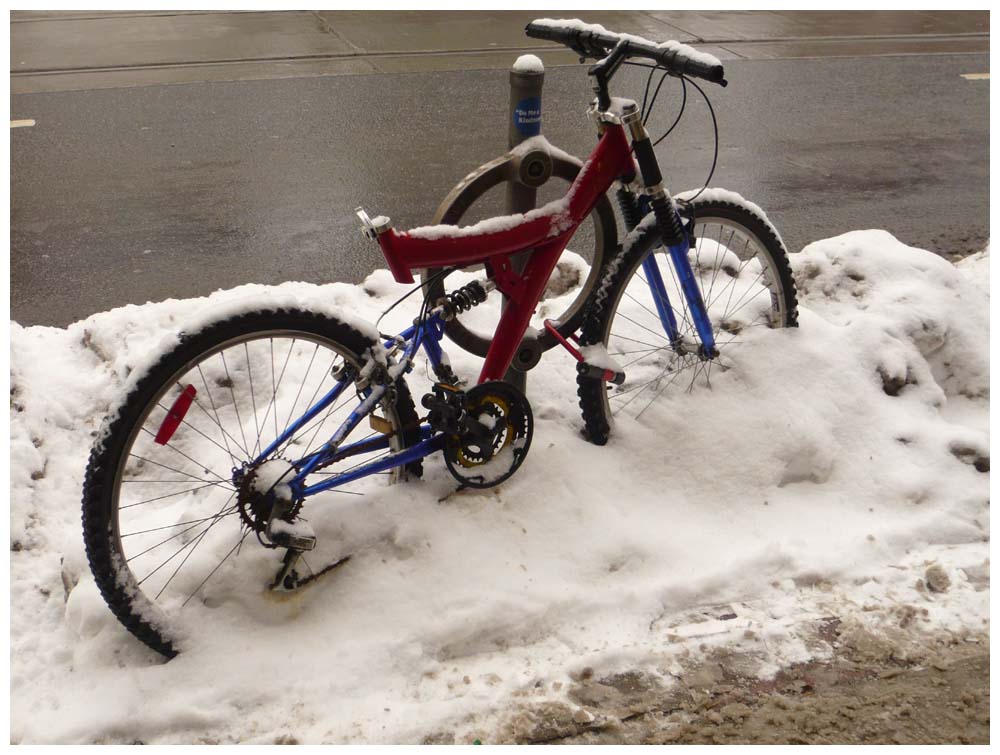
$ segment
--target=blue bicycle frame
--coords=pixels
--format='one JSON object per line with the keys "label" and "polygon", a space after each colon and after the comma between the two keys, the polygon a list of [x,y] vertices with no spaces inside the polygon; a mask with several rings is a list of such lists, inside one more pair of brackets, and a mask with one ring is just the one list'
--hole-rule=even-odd
{"label": "blue bicycle frame", "polygon": [[[385,384],[363,389],[359,404],[342,423],[322,448],[295,462],[299,472],[288,482],[295,498],[305,498],[373,474],[411,463],[443,448],[445,435],[434,435],[428,424],[420,426],[421,440],[417,444],[316,484],[305,486],[305,478],[319,467],[362,453],[390,448],[389,436],[360,441],[341,447],[340,443],[370,413],[376,408],[388,388]],[[394,350],[403,345],[403,356],[390,370],[391,380],[411,370],[413,359],[421,346],[435,370],[444,362],[445,356],[440,343],[444,336],[444,322],[439,311],[433,311],[427,320],[412,326],[384,344],[385,348]],[[312,407],[292,424],[248,465],[252,467],[262,462],[291,438],[307,423],[333,404],[356,379],[358,374],[349,368],[337,381],[333,388]]]}

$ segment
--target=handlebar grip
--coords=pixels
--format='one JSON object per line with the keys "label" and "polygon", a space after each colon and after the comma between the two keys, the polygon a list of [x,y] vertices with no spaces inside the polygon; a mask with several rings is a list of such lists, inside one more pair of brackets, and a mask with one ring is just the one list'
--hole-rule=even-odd
{"label": "handlebar grip", "polygon": [[684,56],[678,50],[664,49],[657,59],[660,63],[671,70],[690,77],[703,79],[723,86],[727,85],[722,64],[710,64]]}
{"label": "handlebar grip", "polygon": [[582,57],[602,58],[617,44],[617,37],[609,34],[602,34],[592,31],[569,27],[558,27],[547,24],[539,24],[533,21],[525,27],[526,36],[555,42],[565,45]]}
{"label": "handlebar grip", "polygon": [[525,31],[526,35],[533,38],[543,39],[567,44],[576,33],[568,29],[562,29],[546,25],[539,24],[533,21],[527,24]]}

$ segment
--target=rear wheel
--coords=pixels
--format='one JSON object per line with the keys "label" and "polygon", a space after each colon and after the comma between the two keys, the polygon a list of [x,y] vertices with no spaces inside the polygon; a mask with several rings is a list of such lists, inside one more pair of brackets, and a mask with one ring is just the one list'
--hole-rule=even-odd
{"label": "rear wheel", "polygon": [[[614,420],[636,420],[656,401],[675,392],[711,386],[711,376],[736,365],[735,357],[752,359],[752,340],[761,330],[797,326],[797,299],[786,249],[771,225],[741,203],[703,199],[677,205],[682,215],[693,219],[693,244],[688,256],[713,326],[719,356],[704,361],[694,350],[677,350],[668,338],[657,311],[656,302],[641,265],[646,254],[637,252],[610,266],[585,317],[581,337],[581,345],[601,345],[626,373],[626,383],[617,386],[593,377],[578,375],[578,391],[587,437],[596,444],[606,444]],[[663,280],[680,336],[693,345],[698,343],[697,333],[666,248],[659,246],[651,253]]]}
{"label": "rear wheel", "polygon": [[[136,382],[117,413],[108,418],[90,457],[83,492],[83,528],[89,563],[102,596],[121,623],[146,645],[171,658],[195,629],[217,626],[221,632],[239,626],[239,609],[251,610],[280,565],[280,555],[268,548],[264,534],[274,497],[266,494],[295,461],[318,449],[359,402],[351,382],[338,398],[257,465],[249,465],[301,415],[335,387],[345,365],[359,370],[374,342],[352,326],[335,319],[303,311],[250,312],[217,322],[183,338]],[[308,482],[317,482],[420,440],[416,413],[405,383],[400,379],[380,409],[381,423],[362,421],[345,440],[346,444],[388,434],[388,449],[369,450],[319,471]],[[285,521],[299,521],[302,512],[318,514],[325,502],[343,502],[397,476],[386,474],[296,502]],[[318,570],[329,556],[319,547],[305,555]],[[309,516],[323,546],[321,516]]]}

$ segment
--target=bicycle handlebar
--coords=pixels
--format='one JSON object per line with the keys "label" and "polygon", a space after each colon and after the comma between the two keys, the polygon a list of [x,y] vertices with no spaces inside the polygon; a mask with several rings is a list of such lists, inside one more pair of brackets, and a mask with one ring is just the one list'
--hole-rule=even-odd
{"label": "bicycle handlebar", "polygon": [[723,66],[718,60],[689,46],[676,42],[657,44],[633,35],[610,32],[598,25],[584,24],[577,21],[552,21],[546,19],[531,21],[525,28],[526,36],[557,42],[569,47],[583,57],[604,58],[620,43],[625,41],[625,56],[649,59],[662,66],[672,73],[689,76],[726,86]]}

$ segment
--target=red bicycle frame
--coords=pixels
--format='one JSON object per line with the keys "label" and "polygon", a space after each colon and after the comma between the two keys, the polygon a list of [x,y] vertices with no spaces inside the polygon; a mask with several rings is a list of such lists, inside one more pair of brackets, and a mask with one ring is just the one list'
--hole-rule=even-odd
{"label": "red bicycle frame", "polygon": [[[423,233],[397,232],[391,228],[378,235],[378,241],[394,278],[401,283],[413,283],[412,270],[425,268],[485,264],[490,278],[509,301],[502,314],[487,354],[478,382],[502,379],[508,368],[524,335],[555,265],[572,235],[617,178],[636,174],[635,166],[624,128],[618,124],[607,123],[599,141],[565,196],[550,212],[543,208],[527,213],[505,230],[493,231],[485,220],[486,229],[478,233],[474,225],[457,231],[450,229],[428,239]],[[522,273],[515,272],[510,256],[525,252],[531,253]]]}

